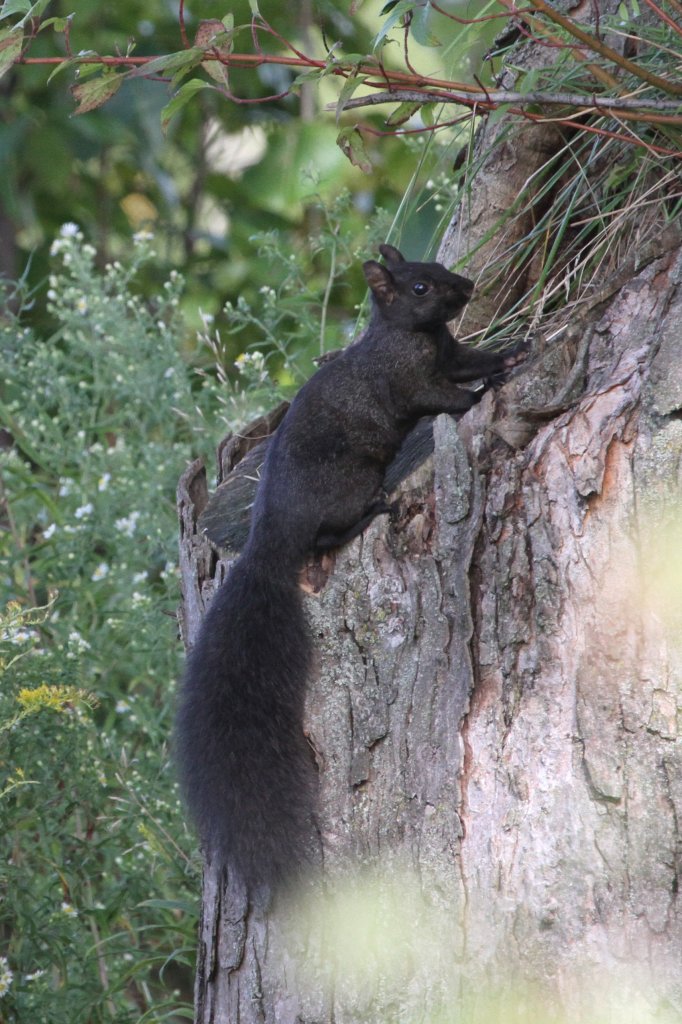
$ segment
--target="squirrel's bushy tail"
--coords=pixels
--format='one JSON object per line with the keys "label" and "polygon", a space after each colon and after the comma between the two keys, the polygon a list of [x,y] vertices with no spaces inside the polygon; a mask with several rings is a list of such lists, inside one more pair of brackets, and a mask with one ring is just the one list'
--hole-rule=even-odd
{"label": "squirrel's bushy tail", "polygon": [[303,706],[311,647],[296,569],[263,563],[246,550],[212,600],[187,664],[176,725],[177,756],[185,798],[207,852],[238,874],[249,889],[268,890],[291,879],[304,862],[313,831],[312,818],[314,783],[312,756],[302,730]]}

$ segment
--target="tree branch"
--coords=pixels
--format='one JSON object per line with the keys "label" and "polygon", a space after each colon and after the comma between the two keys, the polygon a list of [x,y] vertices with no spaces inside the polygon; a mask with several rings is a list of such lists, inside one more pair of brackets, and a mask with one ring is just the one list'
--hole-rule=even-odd
{"label": "tree branch", "polygon": [[[590,97],[576,93],[514,92],[503,90],[478,89],[475,93],[470,92],[464,93],[455,91],[435,92],[420,89],[410,90],[401,89],[352,98],[344,104],[343,109],[347,110],[387,103],[402,102],[436,103],[474,105],[492,108],[508,103],[519,105],[537,104],[578,107],[582,112],[627,111],[654,111],[677,110],[681,112],[679,117],[673,117],[670,123],[682,123],[682,103],[672,100],[652,100],[621,97],[598,97],[594,94]],[[336,109],[335,105],[330,105],[327,109]]]}

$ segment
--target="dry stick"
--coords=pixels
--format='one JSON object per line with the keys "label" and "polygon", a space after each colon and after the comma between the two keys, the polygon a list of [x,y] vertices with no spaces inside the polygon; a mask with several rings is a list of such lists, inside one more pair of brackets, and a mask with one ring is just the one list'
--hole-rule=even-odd
{"label": "dry stick", "polygon": [[[495,106],[508,103],[523,104],[540,104],[579,107],[582,113],[612,111],[646,111],[681,110],[682,104],[673,100],[653,100],[612,97],[587,97],[581,94],[532,92],[523,93],[500,90],[481,90],[481,99],[476,101],[482,106]],[[424,90],[398,90],[351,98],[344,104],[344,110],[392,102],[432,102],[470,105],[473,97],[452,90],[445,92],[431,92]],[[665,118],[671,123],[682,123],[682,112],[679,117]],[[333,105],[328,109],[337,109]]]}

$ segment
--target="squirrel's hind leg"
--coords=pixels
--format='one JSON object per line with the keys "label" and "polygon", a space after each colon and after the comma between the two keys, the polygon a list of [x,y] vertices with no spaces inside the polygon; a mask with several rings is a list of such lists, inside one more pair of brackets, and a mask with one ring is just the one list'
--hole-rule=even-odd
{"label": "squirrel's hind leg", "polygon": [[360,519],[346,529],[336,530],[332,527],[321,527],[315,540],[315,551],[320,553],[334,547],[339,547],[349,542],[361,534],[367,525],[378,515],[391,513],[395,508],[387,502],[384,494],[370,505]]}

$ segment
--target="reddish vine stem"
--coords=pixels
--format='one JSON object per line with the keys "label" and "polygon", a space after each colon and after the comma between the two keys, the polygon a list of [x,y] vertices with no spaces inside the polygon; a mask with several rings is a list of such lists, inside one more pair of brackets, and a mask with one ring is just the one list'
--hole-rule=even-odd
{"label": "reddish vine stem", "polygon": [[412,65],[409,56],[409,22],[406,22],[403,31],[403,51],[405,63],[411,73],[418,77],[418,73]]}
{"label": "reddish vine stem", "polygon": [[178,21],[183,48],[187,49],[190,48],[190,44],[186,30],[184,8],[185,4],[185,0],[179,0]]}
{"label": "reddish vine stem", "polygon": [[257,23],[255,17],[252,20],[252,29],[256,30],[261,29],[269,34],[278,41],[286,48],[296,55],[300,60],[306,62],[312,59],[300,51],[288,40],[280,34],[264,19],[262,15],[258,15],[262,24]]}

